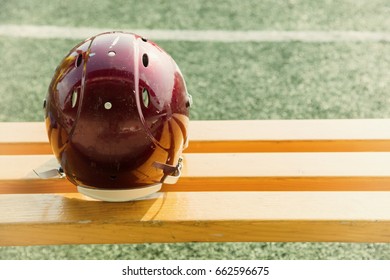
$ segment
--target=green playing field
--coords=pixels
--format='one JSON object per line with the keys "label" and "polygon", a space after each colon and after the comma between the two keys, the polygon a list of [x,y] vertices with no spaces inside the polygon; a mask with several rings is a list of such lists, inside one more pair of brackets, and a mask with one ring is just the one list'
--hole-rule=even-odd
{"label": "green playing field", "polygon": [[262,30],[355,30],[390,31],[389,0],[328,0],[324,1],[306,0],[261,0],[215,0],[211,1],[203,0],[150,0],[146,1],[128,0],[114,0],[110,1],[92,0],[77,1],[49,0],[33,0],[29,1],[21,0],[1,0],[0,23],[6,23],[48,25],[93,27],[169,29],[185,29]]}

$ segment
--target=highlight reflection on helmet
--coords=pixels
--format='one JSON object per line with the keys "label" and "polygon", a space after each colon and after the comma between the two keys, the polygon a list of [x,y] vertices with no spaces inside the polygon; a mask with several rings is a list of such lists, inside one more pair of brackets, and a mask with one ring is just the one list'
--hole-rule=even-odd
{"label": "highlight reflection on helmet", "polygon": [[[54,153],[68,179],[83,190],[98,191],[111,191],[147,189],[151,186],[159,186],[170,176],[179,174],[180,158],[183,150],[188,144],[187,131],[191,99],[187,92],[185,82],[179,68],[171,57],[156,44],[132,33],[108,32],[89,38],[72,49],[57,68],[49,88],[45,104],[45,118],[48,135]],[[96,198],[107,200],[129,200],[125,198],[105,199],[104,195]],[[130,195],[129,199],[140,195]]]}

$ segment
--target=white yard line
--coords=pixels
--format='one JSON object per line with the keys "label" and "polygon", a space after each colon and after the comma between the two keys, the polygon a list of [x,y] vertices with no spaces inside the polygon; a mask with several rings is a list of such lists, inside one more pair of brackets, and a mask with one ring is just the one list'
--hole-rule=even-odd
{"label": "white yard line", "polygon": [[[126,29],[121,31],[133,32],[154,40],[187,41],[203,41],[226,42],[289,42],[293,41],[308,42],[390,42],[390,32],[349,31],[238,31],[216,30],[170,30],[148,29]],[[67,39],[84,39],[103,32],[112,31],[112,29],[102,28],[72,27],[46,26],[26,25],[0,25],[0,36],[6,36],[11,37],[52,39],[56,38]]]}

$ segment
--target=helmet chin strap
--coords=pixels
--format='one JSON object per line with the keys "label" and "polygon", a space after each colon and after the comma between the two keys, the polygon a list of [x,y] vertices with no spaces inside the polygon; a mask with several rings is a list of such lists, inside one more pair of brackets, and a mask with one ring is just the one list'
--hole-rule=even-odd
{"label": "helmet chin strap", "polygon": [[133,200],[140,198],[149,196],[154,193],[158,192],[161,188],[163,183],[166,184],[175,184],[178,180],[181,175],[181,172],[183,164],[183,159],[184,158],[180,157],[176,166],[162,163],[158,162],[154,162],[153,165],[156,168],[163,169],[164,175],[160,183],[153,184],[149,186],[141,188],[135,189],[112,190],[104,189],[95,189],[82,186],[78,186],[78,191],[83,194],[89,197],[100,200],[111,202],[121,202]]}
{"label": "helmet chin strap", "polygon": [[183,159],[184,158],[180,157],[176,166],[158,162],[153,162],[153,167],[163,170],[164,174],[163,178],[162,178],[161,182],[167,184],[176,184],[181,175],[181,171],[183,166]]}
{"label": "helmet chin strap", "polygon": [[[91,198],[111,202],[121,202],[134,200],[140,198],[149,196],[154,193],[158,192],[161,188],[163,184],[175,184],[178,180],[181,175],[181,171],[183,166],[183,159],[184,158],[180,157],[176,166],[158,162],[154,162],[153,165],[156,168],[163,170],[164,175],[160,183],[153,184],[149,186],[137,189],[117,189],[113,190],[105,189],[96,189],[85,186],[77,186],[78,192],[79,192]],[[65,178],[65,174],[61,167],[57,168],[58,169],[53,168],[42,172],[34,171],[41,179],[61,178]]]}

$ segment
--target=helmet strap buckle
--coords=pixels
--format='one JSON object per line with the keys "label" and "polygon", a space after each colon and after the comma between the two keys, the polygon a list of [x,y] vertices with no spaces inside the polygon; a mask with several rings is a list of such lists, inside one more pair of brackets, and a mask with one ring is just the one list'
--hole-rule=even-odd
{"label": "helmet strap buckle", "polygon": [[180,157],[176,166],[171,165],[158,162],[154,162],[153,165],[155,167],[163,170],[164,174],[164,176],[161,181],[162,183],[169,184],[176,184],[181,175],[181,171],[183,166],[183,159],[184,158]]}

